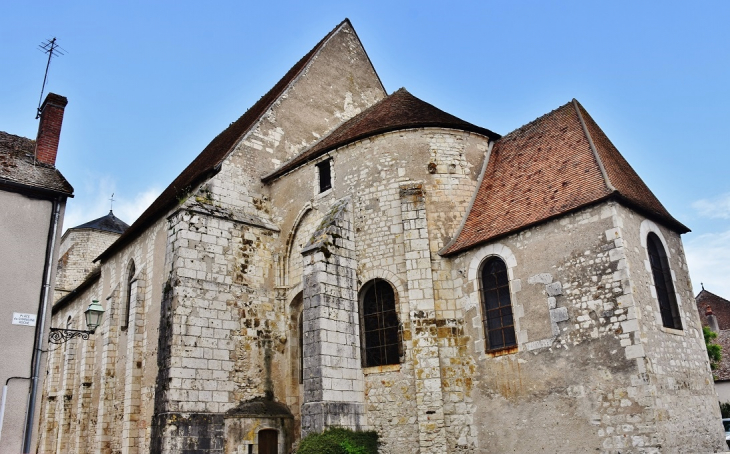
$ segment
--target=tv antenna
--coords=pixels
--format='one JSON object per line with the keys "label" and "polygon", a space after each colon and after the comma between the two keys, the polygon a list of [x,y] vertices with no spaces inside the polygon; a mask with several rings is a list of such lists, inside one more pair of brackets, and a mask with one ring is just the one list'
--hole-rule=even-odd
{"label": "tv antenna", "polygon": [[52,57],[56,56],[56,57],[65,55],[67,51],[59,46],[56,42],[55,36],[53,39],[47,40],[38,46],[38,49],[44,53],[48,54],[48,59],[44,77],[44,79],[38,106],[37,111],[36,120],[40,117],[41,110],[41,106],[49,68]]}

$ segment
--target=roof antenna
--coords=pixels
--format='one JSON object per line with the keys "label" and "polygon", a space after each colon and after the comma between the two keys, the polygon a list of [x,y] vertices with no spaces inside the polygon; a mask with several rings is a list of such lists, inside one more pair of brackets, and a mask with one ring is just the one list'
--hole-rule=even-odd
{"label": "roof antenna", "polygon": [[56,42],[55,36],[52,40],[47,40],[38,46],[38,49],[44,53],[48,54],[48,59],[46,68],[38,107],[37,110],[36,120],[40,117],[41,109],[41,105],[43,98],[44,91],[47,79],[48,72],[52,56],[60,56],[65,55],[65,49],[61,48]]}
{"label": "roof antenna", "polygon": [[110,200],[110,215],[112,212],[113,206],[113,202],[116,200],[112,197],[114,197],[114,193],[112,193],[112,194],[109,200]]}

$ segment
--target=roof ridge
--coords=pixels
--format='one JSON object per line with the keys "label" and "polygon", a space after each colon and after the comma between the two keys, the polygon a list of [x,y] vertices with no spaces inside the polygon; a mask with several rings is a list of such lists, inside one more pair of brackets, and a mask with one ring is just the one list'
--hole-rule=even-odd
{"label": "roof ridge", "polygon": [[572,102],[570,101],[536,118],[531,121],[520,126],[506,134],[502,136],[499,140],[511,139],[511,136],[516,135],[542,121],[546,118],[552,115],[556,112],[567,107]]}
{"label": "roof ridge", "polygon": [[347,17],[322,38],[314,47],[292,66],[286,74],[267,92],[238,118],[214,138],[209,143],[182,171],[115,242],[94,261],[106,258],[133,238],[146,227],[157,220],[161,214],[172,208],[176,203],[182,192],[186,192],[206,178],[215,174],[220,170],[220,166],[240,142],[252,129],[309,66],[319,52],[332,37],[347,24],[354,30]]}
{"label": "roof ridge", "polygon": [[[487,129],[461,119],[417,97],[402,87],[348,120],[326,136],[282,165],[277,169],[261,178],[262,182],[267,183],[330,151],[367,138],[397,130],[422,127],[440,127],[458,129],[484,135],[491,140],[496,140],[501,136]],[[395,115],[391,111],[389,119],[397,118],[399,120],[390,123],[379,118],[377,112],[381,109],[392,109],[396,110]],[[420,112],[412,108],[415,103],[421,108]],[[402,99],[402,105],[397,104],[397,99]],[[425,119],[423,106],[427,114]],[[377,123],[369,126],[368,122]],[[403,114],[406,110],[410,115]]]}
{"label": "roof ridge", "polygon": [[704,289],[700,291],[695,298],[695,299],[699,298],[699,297],[702,293],[706,293],[722,300],[726,303],[730,304],[730,300],[727,300],[727,299],[720,296],[703,288]]}
{"label": "roof ridge", "polygon": [[617,191],[615,187],[611,182],[596,147],[579,108],[579,103],[574,97],[571,102],[572,103],[582,128],[594,157],[596,160],[598,166],[608,190],[612,193]]}

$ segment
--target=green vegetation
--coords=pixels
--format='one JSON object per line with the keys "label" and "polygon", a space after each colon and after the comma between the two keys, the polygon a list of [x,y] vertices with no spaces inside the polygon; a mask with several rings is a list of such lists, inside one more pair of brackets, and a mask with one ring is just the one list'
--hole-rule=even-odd
{"label": "green vegetation", "polygon": [[703,331],[705,343],[707,348],[708,356],[710,361],[711,369],[715,370],[719,364],[722,357],[721,350],[721,346],[712,342],[717,336],[717,333],[713,332],[707,327],[703,327]]}
{"label": "green vegetation", "polygon": [[314,433],[309,435],[302,440],[296,454],[378,454],[378,434],[374,431],[358,432],[342,428],[331,428],[326,430],[322,434]]}
{"label": "green vegetation", "polygon": [[730,402],[726,402],[724,403],[720,403],[720,406],[722,418],[730,418]]}

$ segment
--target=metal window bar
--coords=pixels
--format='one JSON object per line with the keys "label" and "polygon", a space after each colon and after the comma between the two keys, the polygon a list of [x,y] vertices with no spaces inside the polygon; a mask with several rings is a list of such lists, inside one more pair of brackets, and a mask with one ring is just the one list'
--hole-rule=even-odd
{"label": "metal window bar", "polygon": [[507,269],[505,264],[500,258],[494,257],[486,262],[482,268],[481,279],[482,318],[485,336],[486,351],[493,351],[517,346]]}
{"label": "metal window bar", "polygon": [[365,367],[369,367],[394,364],[400,364],[401,348],[401,336],[397,313],[395,307],[395,294],[391,286],[383,280],[375,280],[365,291],[362,303],[361,317],[363,346],[363,362]]}

